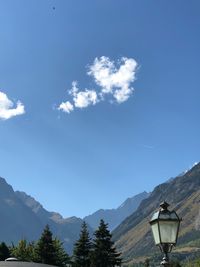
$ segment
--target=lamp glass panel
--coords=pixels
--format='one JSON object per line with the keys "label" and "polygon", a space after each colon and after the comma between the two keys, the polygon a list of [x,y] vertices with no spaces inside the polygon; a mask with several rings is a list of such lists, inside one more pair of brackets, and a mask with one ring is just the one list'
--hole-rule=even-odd
{"label": "lamp glass panel", "polygon": [[157,222],[153,224],[152,223],[151,227],[153,234],[154,240],[156,245],[159,244],[160,244],[160,239],[159,234],[158,223]]}
{"label": "lamp glass panel", "polygon": [[159,221],[160,233],[161,243],[170,243],[174,244],[176,243],[176,239],[178,230],[179,222],[177,221]]}

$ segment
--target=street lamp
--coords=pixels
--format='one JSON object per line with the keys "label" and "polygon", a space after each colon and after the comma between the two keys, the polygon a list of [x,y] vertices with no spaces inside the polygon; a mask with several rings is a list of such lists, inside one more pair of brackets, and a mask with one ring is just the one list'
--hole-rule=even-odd
{"label": "street lamp", "polygon": [[170,253],[172,249],[172,247],[176,245],[178,236],[179,228],[181,219],[180,219],[175,211],[169,211],[168,208],[169,204],[166,202],[164,202],[160,204],[160,209],[156,212],[153,215],[149,223],[150,223],[154,239],[156,245],[160,247],[161,251],[164,255],[163,259],[161,263],[162,266],[166,266],[170,264],[169,263],[168,253]]}

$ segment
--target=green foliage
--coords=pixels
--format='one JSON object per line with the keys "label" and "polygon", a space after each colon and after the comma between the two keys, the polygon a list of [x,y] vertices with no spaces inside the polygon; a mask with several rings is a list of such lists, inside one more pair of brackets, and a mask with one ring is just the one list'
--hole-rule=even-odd
{"label": "green foliage", "polygon": [[[52,234],[50,230],[48,225],[47,225],[44,230],[40,238],[36,244],[32,242],[28,243],[25,239],[19,241],[19,242],[15,247],[14,245],[10,248],[11,254],[12,256],[17,258],[18,260],[22,261],[31,262],[29,261],[48,264],[57,266],[61,267],[65,267],[70,261],[70,259],[67,253],[66,253],[60,240],[52,238]],[[9,255],[5,257],[7,258]]]}
{"label": "green foliage", "polygon": [[91,266],[100,267],[108,267],[121,266],[122,261],[120,257],[120,253],[117,253],[116,248],[112,245],[114,244],[111,240],[112,236],[109,231],[107,225],[107,223],[106,225],[102,219],[100,223],[99,227],[94,234],[95,238],[93,244],[93,249],[91,255]]}
{"label": "green foliage", "polygon": [[75,244],[74,246],[73,257],[73,266],[78,267],[89,267],[90,265],[90,257],[91,247],[91,243],[89,235],[87,228],[87,226],[85,222],[83,222],[81,231],[79,239]]}
{"label": "green foliage", "polygon": [[179,246],[180,248],[183,247],[200,247],[200,238],[196,239],[195,238],[189,242],[183,244]]}
{"label": "green foliage", "polygon": [[50,230],[48,225],[46,225],[42,234],[36,245],[35,249],[36,257],[36,261],[41,263],[53,265],[55,264],[55,250],[52,236],[52,232]]}
{"label": "green foliage", "polygon": [[53,263],[57,266],[63,267],[70,263],[70,259],[69,255],[68,255],[63,247],[63,243],[58,239],[57,238],[53,240],[53,244],[55,252],[55,263]]}
{"label": "green foliage", "polygon": [[[13,245],[9,249],[3,241],[0,245],[0,260],[4,260],[11,256],[15,257],[21,261],[31,262],[29,261],[35,262],[63,267],[71,266],[72,265],[75,267],[108,267],[121,266],[122,261],[120,257],[120,253],[117,253],[116,248],[112,245],[114,244],[111,240],[112,236],[103,220],[101,220],[99,227],[95,233],[95,238],[92,244],[88,231],[87,226],[85,222],[82,224],[82,228],[80,234],[79,240],[75,243],[74,247],[73,256],[73,262],[70,261],[70,257],[64,250],[62,242],[58,239],[53,237],[52,233],[47,225],[44,229],[39,240],[35,243],[33,242],[29,243],[24,239],[19,241],[18,245]],[[148,267],[148,264],[145,266]]]}
{"label": "green foliage", "polygon": [[10,252],[8,246],[3,242],[1,243],[0,244],[0,261],[4,261],[5,259],[10,257]]}
{"label": "green foliage", "polygon": [[21,261],[25,261],[30,262],[28,261],[33,261],[34,257],[34,243],[29,243],[24,239],[19,241],[18,245],[11,247],[11,255]]}
{"label": "green foliage", "polygon": [[198,230],[193,230],[189,232],[183,236],[181,236],[178,240],[178,244],[181,244],[180,247],[191,246],[189,247],[198,246],[200,245],[200,231]]}
{"label": "green foliage", "polygon": [[66,253],[60,240],[56,239],[53,239],[52,234],[50,230],[48,225],[47,225],[44,230],[42,234],[35,247],[35,261],[41,263],[58,266],[62,267],[66,266],[69,262],[70,260],[68,254]]}
{"label": "green foliage", "polygon": [[187,260],[183,266],[186,267],[200,267],[200,258],[196,258],[198,259],[188,261]]}
{"label": "green foliage", "polygon": [[175,261],[170,261],[170,267],[181,267],[181,265],[179,261],[177,260],[173,260]]}

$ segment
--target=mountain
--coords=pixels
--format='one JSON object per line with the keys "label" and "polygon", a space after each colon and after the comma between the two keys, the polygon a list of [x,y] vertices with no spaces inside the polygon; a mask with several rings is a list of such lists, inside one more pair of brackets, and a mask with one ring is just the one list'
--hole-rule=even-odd
{"label": "mountain", "polygon": [[182,175],[168,181],[168,182],[161,184],[156,187],[148,198],[143,200],[136,211],[122,222],[113,232],[113,239],[117,247],[122,253],[125,260],[129,262],[133,261],[140,257],[146,256],[151,254],[155,248],[149,222],[152,215],[158,208],[160,203],[164,200],[171,204],[170,208],[176,210],[179,216],[183,218],[180,229],[177,251],[181,252],[183,250],[187,251],[188,247],[190,251],[195,248],[195,244],[200,244],[200,162],[191,169]]}
{"label": "mountain", "polygon": [[[54,212],[50,212],[44,209],[42,205],[33,198],[25,193],[20,191],[15,192],[12,187],[8,184],[4,178],[0,178],[0,212],[1,216],[0,225],[0,240],[8,243],[9,244],[18,242],[20,239],[25,238],[30,241],[37,240],[40,236],[46,224],[49,224],[50,228],[55,236],[62,240],[65,247],[68,253],[72,252],[73,245],[75,241],[79,238],[80,229],[83,222],[80,218],[72,217],[64,219],[60,214]],[[88,227],[91,234],[93,231],[89,225]]]}
{"label": "mountain", "polygon": [[[200,162],[188,171],[164,183],[157,186],[149,196],[146,192],[142,192],[144,200],[138,196],[128,199],[117,209],[109,210],[111,214],[115,214],[116,210],[121,212],[125,217],[128,211],[130,215],[121,222],[113,231],[113,240],[125,261],[129,262],[136,261],[147,256],[152,255],[157,249],[154,244],[149,223],[152,214],[159,208],[159,204],[164,200],[170,204],[170,208],[176,210],[179,216],[183,218],[181,225],[177,247],[175,252],[182,254],[189,252],[196,251],[200,252],[199,245],[200,247]],[[74,241],[79,238],[80,227],[83,221],[79,218],[73,217],[65,219],[59,214],[54,212],[50,212],[44,209],[42,205],[30,196],[23,192],[14,192],[13,188],[8,184],[5,179],[0,178],[0,212],[1,216],[0,225],[0,241],[5,241],[9,244],[23,238],[30,240],[37,240],[40,236],[44,226],[48,223],[54,235],[62,240],[69,253],[71,252]],[[99,211],[94,214],[99,222],[99,216],[105,215],[102,209],[102,215]],[[138,201],[138,209],[135,205],[135,211],[133,211],[133,203],[136,203],[136,198]],[[117,217],[111,221],[111,227],[115,227],[113,222]],[[109,217],[102,217],[109,222]],[[89,227],[90,233],[93,230]]]}
{"label": "mountain", "polygon": [[[31,210],[23,204],[19,198],[16,195],[11,186],[6,183],[5,179],[0,178],[0,212],[1,216],[0,225],[1,225],[0,230],[0,239],[9,242],[9,243],[18,241],[19,239],[28,237],[31,235],[31,239],[36,239],[39,235],[42,229],[42,226],[39,220]],[[32,225],[34,221],[34,227]]]}
{"label": "mountain", "polygon": [[108,222],[109,229],[112,230],[118,226],[123,220],[135,211],[143,199],[147,198],[149,195],[149,193],[145,192],[145,191],[137,195],[127,199],[124,203],[117,208],[115,209],[101,209],[90,215],[85,217],[84,220],[94,229],[98,228],[99,222],[102,218],[107,224]]}
{"label": "mountain", "polygon": [[[74,216],[72,217],[67,218],[63,218],[59,213],[54,212],[50,212],[43,208],[43,206],[32,197],[28,195],[24,192],[16,191],[15,193],[17,196],[23,203],[25,205],[34,213],[39,220],[43,227],[47,224],[51,227],[50,228],[56,237],[63,241],[64,245],[68,252],[69,253],[71,254],[73,249],[73,245],[75,242],[79,237],[81,226],[83,222],[83,220]],[[92,236],[93,230],[88,224],[88,230]]]}
{"label": "mountain", "polygon": [[[24,238],[30,241],[38,239],[46,224],[49,224],[50,228],[55,236],[62,240],[68,253],[72,252],[74,242],[79,238],[80,229],[83,222],[83,220],[77,217],[63,218],[59,213],[47,211],[41,204],[32,197],[23,192],[13,190],[12,186],[7,183],[6,180],[0,177],[0,215],[1,213],[0,241],[4,241],[9,244],[13,243],[17,243],[20,239]],[[91,235],[92,235],[93,231],[92,227],[97,228],[102,217],[109,224],[112,229],[118,225],[122,220],[133,212],[144,198],[148,197],[148,193],[144,192],[131,198],[128,198],[121,206],[116,209],[110,210],[100,210],[93,214],[84,218],[84,219],[88,224],[88,228]]]}

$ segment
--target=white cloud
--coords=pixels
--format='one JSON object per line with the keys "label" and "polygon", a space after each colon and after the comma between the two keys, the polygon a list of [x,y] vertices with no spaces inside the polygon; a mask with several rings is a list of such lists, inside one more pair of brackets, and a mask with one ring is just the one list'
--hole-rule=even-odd
{"label": "white cloud", "polygon": [[97,102],[97,93],[93,90],[87,90],[87,89],[84,91],[78,92],[74,98],[74,103],[75,107],[82,108],[88,107],[90,105],[95,105]]}
{"label": "white cloud", "polygon": [[69,101],[61,103],[58,109],[62,110],[69,113],[74,110],[74,107],[79,108],[85,108],[91,105],[95,105],[99,102],[104,101],[106,96],[108,95],[113,98],[115,102],[120,103],[127,101],[132,94],[134,90],[131,84],[135,81],[136,77],[137,63],[133,58],[122,57],[116,64],[107,57],[103,56],[95,59],[92,65],[90,65],[87,74],[93,78],[95,82],[95,84],[99,87],[98,90],[91,89],[79,90],[76,80],[72,82],[72,88],[67,93],[72,97],[73,105]]}
{"label": "white cloud", "polygon": [[21,115],[25,113],[25,109],[23,104],[19,101],[16,104],[16,108],[13,108],[14,104],[10,99],[8,99],[7,95],[5,93],[1,92],[0,93],[0,119],[6,120],[18,115]]}
{"label": "white cloud", "polygon": [[62,102],[59,107],[58,109],[63,111],[69,113],[74,110],[74,106],[68,101],[64,102]]}
{"label": "white cloud", "polygon": [[79,91],[78,87],[77,86],[77,82],[75,81],[73,81],[71,90],[69,90],[69,95],[71,95],[74,103],[72,105],[69,101],[63,102],[62,102],[58,108],[58,109],[63,111],[69,113],[74,110],[74,107],[79,108],[85,108],[89,106],[90,105],[94,105],[98,102],[98,98],[97,94],[95,90],[90,90],[86,89],[83,91]]}
{"label": "white cloud", "polygon": [[118,103],[122,103],[128,100],[128,99],[131,95],[133,91],[133,90],[132,86],[131,88],[127,87],[122,87],[121,89],[115,90],[114,94],[113,95],[116,100]]}
{"label": "white cloud", "polygon": [[84,91],[79,91],[78,86],[77,88],[77,83],[78,82],[74,81],[72,83],[72,89],[70,90],[70,94],[73,96],[74,106],[78,108],[84,108],[89,106],[90,105],[95,105],[98,101],[98,99],[96,91],[92,90],[85,89]]}
{"label": "white cloud", "polygon": [[113,62],[107,57],[103,56],[95,59],[93,65],[90,66],[88,73],[90,76],[94,77],[96,84],[102,87],[102,94],[112,94],[115,99],[119,104],[127,100],[131,95],[134,89],[129,85],[135,80],[135,76],[137,67],[137,63],[134,59],[130,58],[124,58],[126,57],[121,58],[118,62],[119,67],[117,68]]}

